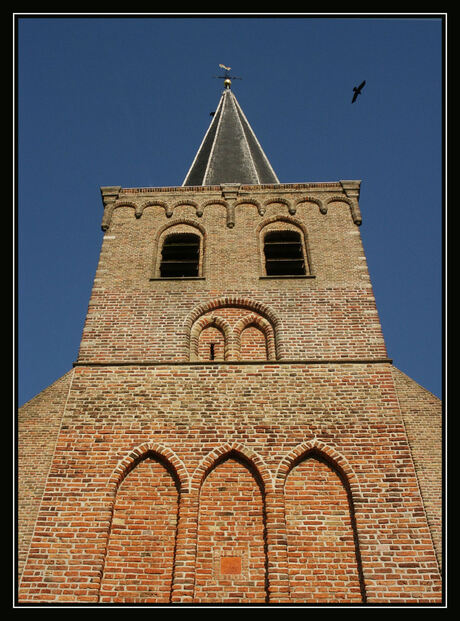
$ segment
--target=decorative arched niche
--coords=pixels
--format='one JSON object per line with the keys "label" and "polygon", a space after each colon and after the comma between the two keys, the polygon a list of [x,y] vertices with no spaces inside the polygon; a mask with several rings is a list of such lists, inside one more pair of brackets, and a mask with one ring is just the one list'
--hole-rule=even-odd
{"label": "decorative arched niche", "polygon": [[194,602],[211,603],[215,600],[216,586],[224,603],[234,601],[235,591],[244,590],[247,603],[266,603],[268,599],[267,533],[265,500],[266,492],[264,482],[253,456],[234,447],[220,447],[205,458],[195,473],[193,487],[197,487],[199,493],[194,594]]}
{"label": "decorative arched niche", "polygon": [[170,603],[174,574],[175,554],[181,490],[182,486],[177,467],[169,458],[171,451],[155,450],[145,445],[123,461],[111,476],[115,486],[111,520],[98,596],[98,602],[149,603]]}
{"label": "decorative arched niche", "polygon": [[[280,335],[280,322],[276,315],[267,307],[263,304],[242,298],[224,298],[220,300],[213,300],[196,308],[189,316],[186,322],[185,328],[187,356],[190,361],[211,360],[227,360],[231,361],[246,360],[278,360],[282,358],[283,348]],[[211,329],[216,340],[211,340]]]}
{"label": "decorative arched niche", "polygon": [[[358,533],[355,514],[355,501],[361,497],[356,477],[344,457],[321,442],[314,440],[298,446],[282,460],[276,478],[276,487],[283,496],[285,510],[288,569],[291,586],[291,601],[299,603],[366,603],[366,591],[362,567]],[[325,582],[329,587],[324,590]]]}
{"label": "decorative arched niche", "polygon": [[241,317],[234,326],[233,331],[235,338],[235,343],[239,360],[276,360],[276,355],[275,338],[273,328],[269,321],[254,312]]}
{"label": "decorative arched niche", "polygon": [[229,356],[229,348],[231,327],[226,320],[215,314],[211,314],[200,318],[194,324],[191,331],[190,340],[191,349],[189,358],[193,361],[220,361],[227,360]]}

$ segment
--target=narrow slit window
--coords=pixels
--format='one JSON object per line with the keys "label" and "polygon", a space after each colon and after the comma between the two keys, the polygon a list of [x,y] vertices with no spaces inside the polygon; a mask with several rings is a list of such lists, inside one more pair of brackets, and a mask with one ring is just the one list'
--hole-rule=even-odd
{"label": "narrow slit window", "polygon": [[305,261],[300,234],[294,231],[273,231],[266,234],[264,241],[264,247],[266,274],[268,276],[297,276],[306,275]]}
{"label": "narrow slit window", "polygon": [[160,276],[165,278],[170,277],[199,277],[200,236],[188,233],[175,233],[168,236],[164,241],[161,255]]}

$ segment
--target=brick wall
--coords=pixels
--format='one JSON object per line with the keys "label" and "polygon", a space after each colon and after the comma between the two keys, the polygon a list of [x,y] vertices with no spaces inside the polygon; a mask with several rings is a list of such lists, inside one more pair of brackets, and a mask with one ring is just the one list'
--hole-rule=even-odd
{"label": "brick wall", "polygon": [[65,375],[25,404],[18,410],[17,427],[17,456],[19,473],[17,491],[17,505],[18,533],[17,543],[19,576],[22,571],[38,514],[40,503],[45,487],[46,481],[51,465],[60,424],[74,371],[70,371]]}
{"label": "brick wall", "polygon": [[313,454],[294,466],[287,477],[284,490],[285,500],[289,576],[290,580],[291,601],[298,603],[362,602],[366,591],[361,586],[361,568],[360,551],[355,541],[355,533],[354,514],[346,488],[337,473],[325,459]]}
{"label": "brick wall", "polygon": [[427,517],[439,562],[441,568],[443,555],[443,481],[442,477],[443,463],[443,432],[442,405],[440,400],[399,370],[393,367],[393,376],[400,406],[408,438]]}
{"label": "brick wall", "polygon": [[[439,573],[388,363],[372,364],[230,364],[211,363],[194,365],[77,367],[43,502],[20,590],[22,601],[100,601],[101,577],[105,595],[114,579],[115,537],[126,536],[118,520],[122,507],[137,504],[135,494],[125,502],[125,485],[143,476],[145,454],[159,456],[181,483],[171,599],[178,602],[205,598],[205,585],[212,585],[217,601],[229,601],[254,585],[251,597],[285,602],[314,586],[309,596],[334,603],[363,596],[359,588],[360,562],[367,602],[437,602],[440,597]],[[303,461],[313,449],[323,458],[304,485],[327,491],[328,506],[317,507],[325,530],[318,529],[318,517],[293,523],[293,506],[302,490],[295,485],[309,461]],[[154,557],[155,546],[168,544],[148,539],[157,528],[167,533],[160,514],[157,522],[146,524],[144,499],[139,503],[140,523],[126,524],[136,532],[144,531]],[[218,560],[229,553],[225,541],[232,547],[240,581],[227,577]],[[295,570],[296,559],[288,532],[304,533],[297,545],[307,567],[303,576]],[[172,474],[149,475],[172,492],[165,501],[177,506]],[[135,597],[152,597],[145,585],[145,564],[139,562],[133,580],[142,587]],[[328,572],[327,594],[311,576],[320,570]],[[359,539],[359,553],[353,541],[353,518]],[[170,510],[168,528],[175,524],[176,509]],[[165,576],[162,595],[168,601],[169,585]],[[128,587],[122,587],[116,597],[128,598]],[[316,532],[321,539],[310,545],[307,538]],[[145,502],[151,503],[157,492],[152,489]],[[134,547],[141,556],[146,540]],[[344,565],[334,563],[339,549]],[[351,494],[354,517],[345,490]],[[244,535],[253,533],[249,547]],[[148,568],[158,577],[155,563]],[[200,572],[195,586],[195,565]],[[264,566],[265,592],[261,587]],[[264,564],[258,557],[264,548]]]}
{"label": "brick wall", "polygon": [[169,601],[172,585],[179,493],[174,475],[160,462],[147,455],[126,477],[119,487],[114,505],[104,564],[103,578],[100,587],[99,602],[159,603]]}
{"label": "brick wall", "polygon": [[265,525],[263,490],[260,489],[256,478],[244,462],[229,456],[225,461],[216,464],[205,480],[200,491],[197,540],[194,599],[195,603],[211,603],[217,601],[223,603],[265,603],[267,596],[266,588]]}
{"label": "brick wall", "polygon": [[[358,229],[360,209],[339,183],[242,187],[230,197],[221,188],[116,189],[113,203],[105,193],[104,239],[71,388],[50,423],[62,416],[62,424],[48,461],[49,477],[38,476],[44,492],[20,587],[20,602],[58,602],[203,603],[208,602],[435,603],[441,600],[441,581],[432,539],[439,519],[439,464],[436,457],[425,483],[423,435],[419,430],[413,388],[395,375],[387,356]],[[279,227],[300,232],[308,272],[301,278],[267,278],[263,261],[263,234]],[[195,231],[201,240],[198,277],[190,280],[157,278],[162,241],[175,227],[178,232]],[[34,467],[31,451],[21,459],[21,473]],[[24,421],[34,413],[26,407]],[[439,450],[434,442],[427,452]]]}
{"label": "brick wall", "polygon": [[[220,193],[212,189],[196,193],[171,192],[167,204],[163,192],[139,193],[121,192],[105,235],[79,352],[80,362],[145,361],[182,361],[190,359],[187,330],[193,328],[187,323],[197,307],[206,304],[213,310],[219,300],[245,301],[239,308],[254,312],[257,303],[265,310],[260,315],[268,321],[282,345],[278,358],[303,359],[387,357],[358,228],[353,220],[345,194],[334,186],[325,188],[301,189],[281,189],[277,198],[273,191],[258,187],[243,192],[235,209],[234,226],[228,227],[228,212]],[[267,229],[296,228],[302,235],[308,266],[306,278],[266,278],[263,265],[263,231]],[[156,268],[165,231],[184,231],[188,227],[202,237],[202,276],[196,280],[158,279]],[[326,214],[308,199],[321,201],[327,208]],[[168,219],[166,214],[168,205],[174,206]]]}

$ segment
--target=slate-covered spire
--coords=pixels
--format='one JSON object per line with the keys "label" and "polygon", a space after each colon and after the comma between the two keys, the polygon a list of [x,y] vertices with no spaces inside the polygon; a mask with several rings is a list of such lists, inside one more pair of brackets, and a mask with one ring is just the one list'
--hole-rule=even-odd
{"label": "slate-covered spire", "polygon": [[218,185],[228,183],[253,184],[278,184],[279,181],[230,87],[231,83],[230,79],[225,79],[225,87],[217,109],[182,186],[197,186]]}

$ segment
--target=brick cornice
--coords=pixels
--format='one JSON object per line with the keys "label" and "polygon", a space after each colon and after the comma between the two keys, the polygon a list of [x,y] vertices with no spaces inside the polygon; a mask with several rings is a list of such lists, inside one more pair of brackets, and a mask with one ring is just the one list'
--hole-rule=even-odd
{"label": "brick cornice", "polygon": [[314,359],[292,360],[268,360],[262,361],[258,360],[254,361],[244,360],[234,361],[230,360],[224,361],[144,361],[139,360],[123,361],[75,361],[72,366],[76,367],[82,366],[85,367],[95,367],[138,366],[186,366],[209,365],[249,365],[262,366],[297,365],[342,364],[392,364],[393,360],[389,358],[373,358],[343,359]]}

